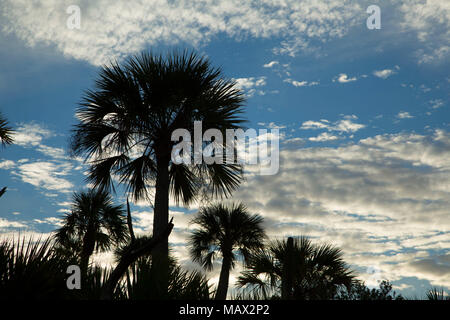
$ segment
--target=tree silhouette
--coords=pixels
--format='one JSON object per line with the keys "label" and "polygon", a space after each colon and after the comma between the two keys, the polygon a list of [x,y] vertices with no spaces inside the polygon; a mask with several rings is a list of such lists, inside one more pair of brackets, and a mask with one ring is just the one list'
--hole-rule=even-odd
{"label": "tree silhouette", "polygon": [[126,219],[122,206],[118,205],[114,205],[110,194],[104,191],[94,189],[86,192],[74,193],[71,213],[65,215],[64,220],[64,225],[56,231],[55,240],[61,247],[73,250],[80,256],[80,267],[83,274],[87,273],[90,258],[94,251],[105,251],[110,249],[112,245],[122,242],[128,237]]}
{"label": "tree silhouette", "polygon": [[[171,136],[174,130],[182,128],[188,130],[193,135],[195,121],[202,121],[203,131],[214,127],[224,133],[226,129],[239,129],[244,121],[240,117],[244,96],[235,86],[235,82],[224,79],[220,70],[212,67],[208,60],[193,53],[184,52],[171,54],[166,57],[145,53],[129,58],[121,67],[117,62],[102,68],[94,90],[87,91],[77,113],[80,123],[75,127],[71,148],[75,155],[85,155],[91,166],[88,178],[95,186],[105,190],[113,187],[112,176],[117,176],[122,184],[132,193],[135,200],[139,199],[154,200],[153,236],[157,236],[165,232],[168,223],[169,203],[169,193],[178,203],[188,204],[195,200],[202,190],[207,189],[214,195],[230,195],[232,191],[238,187],[242,177],[242,167],[236,163],[208,164],[199,164],[173,163],[171,157],[173,146],[180,141],[172,141]],[[161,263],[168,263],[168,239],[164,239],[155,249],[154,254],[159,254]],[[221,145],[216,140],[216,147],[226,147],[225,142]],[[154,198],[149,192],[155,186]]]}
{"label": "tree silhouette", "polygon": [[200,210],[197,217],[193,219],[193,223],[199,226],[192,234],[189,239],[190,253],[193,260],[199,262],[206,270],[211,270],[215,259],[220,254],[222,258],[222,264],[218,286],[215,298],[218,300],[222,300],[226,299],[230,271],[234,266],[239,254],[246,262],[253,251],[261,248],[265,237],[265,233],[262,227],[263,218],[258,215],[251,215],[243,204],[234,204],[228,207],[222,204],[216,204]]}
{"label": "tree silhouette", "polygon": [[[13,143],[12,135],[13,131],[11,127],[9,127],[7,120],[3,117],[1,113],[0,114],[0,142],[3,147],[5,146]],[[6,192],[7,188],[8,187],[3,187],[0,191],[0,197]]]}
{"label": "tree silhouette", "polygon": [[332,299],[340,286],[351,286],[354,277],[342,259],[341,250],[328,244],[316,245],[304,236],[299,238],[289,238],[282,241],[278,240],[270,243],[268,247],[259,251],[251,256],[247,265],[248,270],[243,272],[238,281],[239,287],[252,290],[257,295],[267,299],[272,295],[287,299],[303,299],[307,300],[318,299]]}
{"label": "tree silhouette", "polygon": [[8,145],[13,143],[13,140],[12,135],[13,131],[11,127],[9,127],[8,121],[3,117],[1,113],[0,114],[0,142],[2,145],[3,146]]}

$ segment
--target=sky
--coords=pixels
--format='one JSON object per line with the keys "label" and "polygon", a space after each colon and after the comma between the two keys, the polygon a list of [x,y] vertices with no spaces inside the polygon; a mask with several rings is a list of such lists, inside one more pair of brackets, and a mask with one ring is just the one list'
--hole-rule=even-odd
{"label": "sky", "polygon": [[[426,290],[434,286],[450,289],[450,104],[450,2],[446,0],[361,1],[345,0],[262,0],[256,1],[218,0],[187,1],[167,0],[92,1],[82,0],[3,0],[0,5],[0,110],[15,130],[14,144],[0,150],[0,187],[7,186],[8,190],[0,200],[0,239],[22,236],[46,237],[61,224],[60,217],[69,211],[72,193],[89,187],[84,177],[87,165],[80,159],[70,157],[68,147],[72,126],[77,123],[75,113],[84,91],[93,87],[100,66],[146,50],[158,53],[187,48],[206,56],[245,92],[247,126],[257,129],[280,129],[280,170],[275,176],[263,176],[251,172],[231,200],[244,202],[251,210],[264,216],[266,232],[272,239],[305,234],[318,243],[329,242],[343,249],[345,260],[369,286],[375,286],[382,279],[391,280],[396,291],[411,297],[424,297]],[[173,252],[185,267],[192,268],[185,244],[197,206],[182,208],[171,205],[175,228],[170,238]],[[132,214],[138,233],[151,233],[152,209],[148,202],[132,203]],[[369,5],[380,6],[381,29],[368,29]],[[69,7],[74,5],[80,9],[80,28],[73,28],[73,12]],[[108,263],[111,254],[96,255],[97,263]],[[118,203],[125,203],[126,195],[119,190],[115,196]],[[209,276],[217,282],[220,263]],[[242,269],[238,266],[232,274],[231,284]]]}

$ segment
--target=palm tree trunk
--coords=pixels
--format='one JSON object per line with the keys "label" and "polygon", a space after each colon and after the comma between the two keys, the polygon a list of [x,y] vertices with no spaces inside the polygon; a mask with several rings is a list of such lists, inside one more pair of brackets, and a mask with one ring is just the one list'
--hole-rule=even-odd
{"label": "palm tree trunk", "polygon": [[80,265],[81,273],[83,277],[86,277],[88,271],[89,261],[90,258],[94,251],[95,247],[95,242],[94,233],[91,227],[88,227],[88,229],[85,234],[83,238],[83,243],[82,250],[80,256]]}
{"label": "palm tree trunk", "polygon": [[288,236],[287,242],[286,255],[283,262],[282,286],[281,295],[281,300],[287,300],[292,299],[293,277],[293,238]]}
{"label": "palm tree trunk", "polygon": [[219,281],[215,298],[215,300],[226,300],[227,293],[229,280],[229,275],[231,267],[231,254],[229,257],[228,255],[223,258]]}
{"label": "palm tree trunk", "polygon": [[[154,214],[153,223],[153,237],[158,238],[164,233],[168,225],[169,211],[169,169],[168,171],[169,158],[165,157],[159,157],[157,160],[157,175],[156,182]],[[168,237],[161,240],[155,247],[152,254],[153,259],[152,266],[161,273],[158,284],[162,297],[167,294],[168,286]]]}
{"label": "palm tree trunk", "polygon": [[167,239],[171,232],[173,228],[172,220],[167,224],[163,233],[158,237],[153,237],[151,238],[139,247],[135,248],[132,248],[119,258],[120,260],[106,282],[102,288],[100,298],[103,300],[111,300],[113,297],[114,291],[118,283],[129,267],[133,263],[139,258],[143,256],[151,254],[155,247],[165,239]]}

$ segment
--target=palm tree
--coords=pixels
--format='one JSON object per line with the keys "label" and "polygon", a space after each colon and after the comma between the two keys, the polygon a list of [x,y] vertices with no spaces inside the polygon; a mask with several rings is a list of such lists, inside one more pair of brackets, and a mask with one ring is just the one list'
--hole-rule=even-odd
{"label": "palm tree", "polygon": [[200,227],[193,232],[189,240],[190,254],[194,261],[198,262],[207,270],[212,270],[214,260],[220,254],[222,258],[222,265],[215,300],[225,300],[227,295],[229,276],[230,270],[233,268],[238,257],[236,253],[240,254],[244,261],[247,261],[253,251],[261,248],[266,235],[262,227],[263,218],[258,215],[251,215],[243,204],[234,204],[228,207],[222,204],[217,204],[200,210],[198,215],[192,222]]}
{"label": "palm tree", "polygon": [[114,205],[111,196],[108,192],[93,189],[86,192],[74,193],[71,213],[65,215],[64,220],[64,225],[56,231],[55,238],[57,243],[64,248],[75,250],[80,257],[80,267],[83,274],[87,274],[89,260],[94,251],[104,251],[109,250],[112,244],[117,244],[127,239],[128,235],[127,231],[126,218],[124,211],[121,205]]}
{"label": "palm tree", "polygon": [[13,143],[12,135],[13,131],[11,127],[9,127],[8,122],[0,113],[0,142],[2,145],[3,146],[8,145]]}
{"label": "palm tree", "polygon": [[[13,131],[9,126],[7,120],[3,117],[1,113],[0,114],[0,142],[3,147],[5,146],[13,143],[12,135]],[[3,187],[0,191],[0,198],[6,191],[7,187]]]}
{"label": "palm tree", "polygon": [[[131,57],[121,67],[117,62],[102,68],[94,90],[86,92],[77,114],[80,123],[75,126],[71,148],[75,155],[85,155],[91,166],[88,180],[101,189],[113,189],[112,176],[118,177],[121,183],[132,193],[135,200],[141,199],[154,200],[153,236],[162,235],[167,230],[169,207],[169,194],[173,195],[177,203],[188,204],[197,199],[202,190],[208,189],[215,196],[229,196],[233,190],[237,188],[242,178],[242,167],[236,163],[190,164],[172,162],[171,155],[173,147],[177,142],[171,140],[172,132],[177,129],[187,129],[193,137],[194,121],[202,121],[203,131],[214,127],[224,133],[226,129],[238,129],[244,121],[240,117],[244,96],[235,86],[235,82],[226,80],[219,69],[213,68],[208,60],[193,53],[170,54],[166,58],[147,53]],[[168,260],[168,239],[164,239],[155,249],[154,254],[159,253],[162,260]],[[149,192],[155,187],[154,198]],[[221,147],[226,148],[225,141]]]}
{"label": "palm tree", "polygon": [[328,244],[316,245],[305,237],[295,238],[290,237],[286,240],[271,242],[267,248],[260,251],[250,257],[247,270],[243,272],[238,281],[239,287],[252,290],[258,295],[267,298],[271,295],[276,297],[281,294],[281,299],[332,299],[341,286],[351,286],[354,276],[342,259],[342,253],[339,249]]}

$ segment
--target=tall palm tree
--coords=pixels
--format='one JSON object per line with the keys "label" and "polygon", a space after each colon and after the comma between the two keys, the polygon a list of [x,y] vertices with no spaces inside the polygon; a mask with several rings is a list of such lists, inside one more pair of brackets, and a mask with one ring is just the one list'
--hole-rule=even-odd
{"label": "tall palm tree", "polygon": [[[71,148],[75,155],[85,155],[91,166],[88,178],[95,186],[104,189],[114,188],[111,176],[117,176],[122,184],[132,193],[135,199],[146,199],[154,203],[153,235],[157,236],[164,233],[168,226],[169,194],[172,194],[178,203],[188,204],[195,200],[202,190],[207,189],[214,195],[228,195],[239,186],[242,176],[242,167],[236,163],[208,164],[198,164],[174,163],[171,158],[172,148],[177,143],[171,140],[172,132],[177,129],[187,129],[193,137],[194,121],[202,121],[203,131],[214,127],[224,133],[226,129],[238,129],[244,121],[240,117],[244,96],[235,86],[235,82],[226,80],[219,69],[213,68],[208,60],[193,53],[184,52],[171,54],[166,57],[145,53],[130,58],[121,66],[117,62],[102,68],[94,90],[87,91],[77,113],[80,122],[75,128]],[[161,254],[161,260],[168,259],[168,238],[155,247],[155,253]],[[154,198],[149,192],[155,187]]]}
{"label": "tall palm tree", "polygon": [[276,297],[280,294],[282,299],[332,299],[335,295],[337,290],[342,286],[351,287],[354,277],[342,258],[342,253],[339,249],[328,244],[318,245],[314,244],[306,237],[290,238],[283,241],[278,240],[270,243],[268,247],[251,256],[247,265],[248,270],[243,272],[238,281],[239,286],[251,290],[258,295],[267,298],[271,295]]}
{"label": "tall palm tree", "polygon": [[11,127],[9,127],[8,122],[2,115],[0,112],[0,142],[2,145],[3,146],[8,145],[13,143],[13,140],[12,135],[13,131]]}
{"label": "tall palm tree", "polygon": [[128,236],[125,213],[121,205],[114,205],[110,194],[104,191],[92,189],[86,192],[74,193],[73,198],[73,203],[71,212],[64,217],[64,225],[56,231],[55,238],[56,241],[61,247],[75,250],[80,257],[80,267],[83,273],[86,274],[90,258],[95,251],[102,251],[109,250],[112,244],[116,244],[126,240]]}
{"label": "tall palm tree", "polygon": [[198,262],[207,270],[211,270],[213,266],[214,261],[219,254],[222,258],[222,264],[219,281],[215,298],[218,300],[225,300],[227,295],[229,276],[230,271],[234,266],[239,254],[246,262],[253,251],[261,248],[266,235],[262,227],[263,218],[257,214],[253,215],[249,213],[247,208],[242,204],[234,204],[228,207],[222,204],[216,204],[199,210],[198,216],[191,221],[201,227],[193,232],[189,239],[190,253],[193,260]]}

